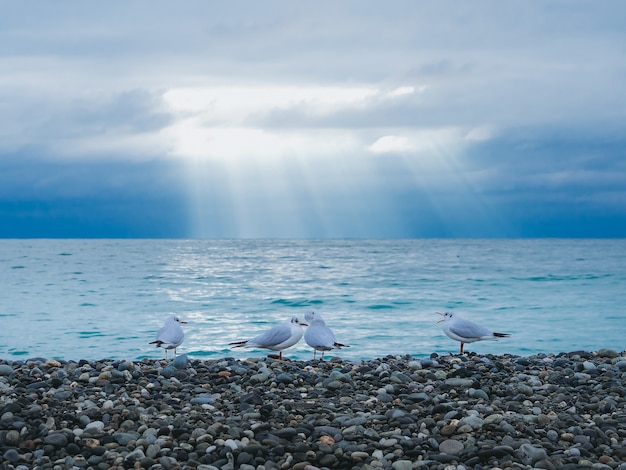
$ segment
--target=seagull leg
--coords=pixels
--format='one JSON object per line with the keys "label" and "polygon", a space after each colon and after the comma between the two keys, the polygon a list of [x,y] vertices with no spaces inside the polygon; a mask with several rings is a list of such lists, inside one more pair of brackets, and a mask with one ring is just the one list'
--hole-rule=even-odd
{"label": "seagull leg", "polygon": [[316,358],[316,349],[314,349],[314,356],[313,360],[317,359]]}
{"label": "seagull leg", "polygon": [[461,356],[463,354],[464,344],[462,341],[460,344],[460,352]]}
{"label": "seagull leg", "polygon": [[283,358],[282,357],[282,351],[280,351],[279,354],[279,360],[283,361],[282,360]]}

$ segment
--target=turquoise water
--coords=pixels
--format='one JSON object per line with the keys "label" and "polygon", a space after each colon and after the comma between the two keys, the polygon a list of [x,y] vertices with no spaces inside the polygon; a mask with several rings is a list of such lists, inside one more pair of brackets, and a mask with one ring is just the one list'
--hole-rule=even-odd
{"label": "turquoise water", "polygon": [[[36,357],[83,359],[162,357],[163,353],[149,345],[168,314],[175,313],[188,322],[185,326],[186,338],[178,352],[201,358],[263,356],[263,350],[230,350],[228,342],[253,336],[294,315],[303,316],[308,309],[320,310],[339,341],[352,346],[337,353],[345,359],[369,359],[390,354],[410,354],[418,357],[458,351],[458,344],[442,334],[435,311],[449,310],[497,331],[511,333],[510,339],[466,345],[466,350],[481,353],[508,353],[520,355],[605,348],[626,350],[626,240],[415,240],[0,240],[0,358],[13,359]],[[305,360],[313,356],[303,340],[285,353],[286,357]]]}

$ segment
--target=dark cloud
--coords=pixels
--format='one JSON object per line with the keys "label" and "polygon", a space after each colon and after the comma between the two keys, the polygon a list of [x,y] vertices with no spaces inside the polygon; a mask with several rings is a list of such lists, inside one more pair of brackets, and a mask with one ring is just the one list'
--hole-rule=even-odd
{"label": "dark cloud", "polygon": [[[59,5],[41,1],[4,5],[0,29],[0,236],[355,236],[359,237],[450,236],[625,236],[626,60],[626,11],[620,0],[597,4],[577,1],[495,2],[400,1],[384,6],[356,1],[307,4],[281,1],[232,3],[140,1],[107,5],[72,0]],[[381,91],[365,101],[325,108],[314,100],[295,100],[292,106],[268,106],[233,122],[219,114],[187,114],[164,107],[163,95],[167,90],[210,87],[364,87]],[[197,162],[192,158],[177,164],[174,151],[188,144],[199,161],[205,156],[198,146],[214,137],[209,126],[248,126],[279,140],[297,129],[320,138],[341,134],[349,145],[320,145],[318,150],[296,147],[273,161],[259,161],[254,155]],[[455,142],[434,141],[421,152],[401,145],[375,156],[366,149],[381,138],[410,143],[440,129],[455,129]],[[206,119],[189,133],[162,132],[190,117]],[[461,137],[477,128],[490,130],[471,142]],[[389,92],[411,85],[416,92],[395,96]]]}
{"label": "dark cloud", "polygon": [[185,195],[181,188],[180,169],[171,163],[154,162],[121,162],[109,163],[99,162],[71,163],[55,162],[22,154],[19,159],[0,157],[0,237],[182,237],[188,235],[188,216]]}

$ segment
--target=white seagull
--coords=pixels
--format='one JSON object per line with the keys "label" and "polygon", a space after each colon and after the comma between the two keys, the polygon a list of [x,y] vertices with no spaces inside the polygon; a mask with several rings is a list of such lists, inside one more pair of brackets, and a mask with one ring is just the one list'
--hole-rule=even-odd
{"label": "white seagull", "polygon": [[168,317],[163,327],[161,327],[157,333],[156,340],[148,344],[156,344],[156,347],[160,347],[165,349],[165,355],[167,360],[167,350],[174,349],[174,356],[176,356],[176,348],[181,345],[184,339],[184,333],[180,324],[186,324],[186,322],[179,319],[179,317],[173,315]]}
{"label": "white seagull", "polygon": [[509,337],[511,334],[494,332],[486,328],[480,326],[472,322],[459,317],[450,312],[443,313],[435,312],[443,317],[438,323],[443,323],[442,328],[443,332],[450,338],[460,342],[460,354],[463,354],[464,344],[484,340],[497,340],[500,338]]}
{"label": "white seagull", "polygon": [[321,359],[323,360],[324,352],[334,349],[340,349],[343,347],[348,347],[350,346],[336,342],[334,334],[331,329],[327,326],[320,313],[313,311],[305,313],[305,319],[310,325],[304,334],[305,341],[314,351],[314,359],[315,361],[317,351],[322,351],[322,355]]}
{"label": "white seagull", "polygon": [[301,326],[308,326],[306,323],[300,322],[295,315],[286,321],[272,328],[266,332],[248,340],[233,342],[229,344],[234,348],[238,347],[271,349],[269,350],[279,351],[279,359],[282,360],[282,351],[296,344],[302,337],[304,332]]}

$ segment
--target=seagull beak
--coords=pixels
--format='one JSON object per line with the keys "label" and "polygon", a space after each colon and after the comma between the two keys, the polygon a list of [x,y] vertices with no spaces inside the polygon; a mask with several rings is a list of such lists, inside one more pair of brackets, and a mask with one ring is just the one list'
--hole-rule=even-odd
{"label": "seagull beak", "polygon": [[179,321],[179,323],[183,324],[187,324],[187,322],[185,321]]}
{"label": "seagull beak", "polygon": [[309,325],[305,323],[300,323],[301,326],[307,326],[308,328]]}
{"label": "seagull beak", "polygon": [[[437,312],[435,313],[443,317],[444,315],[444,314],[440,312]],[[445,321],[445,318],[440,319],[442,320],[437,321],[437,323],[440,323]]]}

